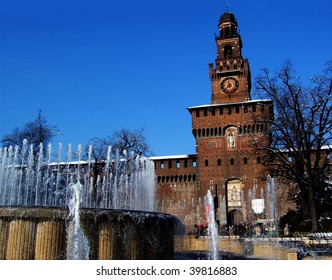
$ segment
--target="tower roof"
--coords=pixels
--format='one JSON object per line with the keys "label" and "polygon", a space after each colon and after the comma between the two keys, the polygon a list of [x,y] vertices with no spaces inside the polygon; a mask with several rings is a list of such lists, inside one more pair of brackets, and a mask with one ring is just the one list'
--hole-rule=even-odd
{"label": "tower roof", "polygon": [[229,22],[233,23],[237,25],[237,22],[235,18],[234,14],[227,11],[225,13],[221,15],[220,20],[220,24],[223,23]]}

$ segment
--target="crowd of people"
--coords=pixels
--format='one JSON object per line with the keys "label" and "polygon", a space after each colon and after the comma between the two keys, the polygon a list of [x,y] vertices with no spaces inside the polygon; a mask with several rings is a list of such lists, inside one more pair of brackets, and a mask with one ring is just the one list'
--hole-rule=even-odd
{"label": "crowd of people", "polygon": [[[253,237],[275,237],[281,235],[285,237],[289,237],[291,236],[289,224],[285,224],[284,228],[282,233],[277,232],[275,224],[271,223],[267,224],[257,223],[242,223],[238,225],[220,225],[220,221],[217,221],[218,233],[221,236],[230,236]],[[208,227],[208,223],[206,222],[195,226],[195,234],[196,238],[209,235]]]}

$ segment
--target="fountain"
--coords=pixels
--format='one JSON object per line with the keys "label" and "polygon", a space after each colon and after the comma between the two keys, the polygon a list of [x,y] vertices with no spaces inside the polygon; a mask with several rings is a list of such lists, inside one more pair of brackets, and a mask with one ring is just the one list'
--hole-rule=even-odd
{"label": "fountain", "polygon": [[68,145],[66,160],[62,159],[62,145],[60,144],[56,159],[53,159],[52,145],[48,145],[46,150],[40,144],[38,156],[34,154],[33,146],[24,141],[22,149],[16,147],[0,148],[0,259],[172,259],[174,255],[174,232],[177,219],[171,215],[154,212],[154,192],[155,188],[154,163],[148,159],[129,154],[120,155],[117,150],[114,157],[110,146],[105,160],[93,163],[91,159],[91,146],[86,160],[82,160],[82,148],[79,144],[76,154],[77,161],[72,160],[73,155],[71,145]]}
{"label": "fountain", "polygon": [[213,197],[209,189],[206,196],[206,200],[205,202],[207,210],[208,232],[209,237],[210,235],[210,243],[211,257],[209,257],[213,260],[217,260],[219,259],[218,252],[218,247],[219,239],[217,223],[216,224],[215,215],[214,202]]}

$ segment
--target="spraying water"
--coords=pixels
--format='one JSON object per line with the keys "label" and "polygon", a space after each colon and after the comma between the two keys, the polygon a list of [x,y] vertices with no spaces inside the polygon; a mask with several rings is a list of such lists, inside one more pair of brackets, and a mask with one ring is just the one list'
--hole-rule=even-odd
{"label": "spraying water", "polygon": [[214,205],[214,201],[211,193],[209,189],[208,191],[205,200],[208,224],[208,234],[210,235],[211,239],[210,245],[211,249],[211,253],[210,258],[213,260],[217,260],[219,259],[218,248],[219,239],[218,232],[218,228],[215,219],[214,212],[215,214]]}
{"label": "spraying water", "polygon": [[69,216],[68,214],[69,225],[68,230],[71,231],[68,236],[67,259],[72,260],[89,260],[89,253],[90,249],[88,240],[83,231],[80,225],[80,212],[79,212],[81,200],[81,194],[82,186],[79,182],[70,186],[72,196],[68,203],[69,209]]}
{"label": "spraying water", "polygon": [[91,157],[92,145],[89,149],[88,158],[82,161],[82,148],[80,144],[76,152],[77,161],[72,161],[72,147],[68,144],[67,156],[63,161],[62,152],[63,148],[60,143],[56,161],[52,161],[52,145],[48,145],[45,149],[40,143],[38,155],[33,154],[33,146],[24,141],[22,148],[14,147],[0,148],[0,206],[34,206],[67,208],[72,186],[80,182],[81,190],[81,198],[80,207],[85,208],[121,209],[133,210],[154,211],[155,191],[155,179],[154,164],[152,160],[132,154],[120,155],[118,151],[112,154],[112,147],[108,149],[107,159],[104,161],[92,162]]}
{"label": "spraying water", "polygon": [[277,186],[273,177],[269,175],[267,178],[267,183],[266,181],[267,187],[267,203],[269,206],[269,218],[273,221],[274,233],[274,234],[277,238],[278,234],[278,226],[277,199]]}

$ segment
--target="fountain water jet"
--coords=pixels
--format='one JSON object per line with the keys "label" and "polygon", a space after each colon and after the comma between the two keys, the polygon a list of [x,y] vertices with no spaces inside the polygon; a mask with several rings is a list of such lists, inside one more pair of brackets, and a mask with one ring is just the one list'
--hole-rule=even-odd
{"label": "fountain water jet", "polygon": [[214,202],[213,197],[209,189],[208,191],[205,200],[206,207],[207,211],[208,231],[208,235],[210,236],[211,240],[211,259],[215,260],[219,259],[218,253],[218,249],[219,243],[218,245],[219,240],[218,229],[215,219],[215,215]]}
{"label": "fountain water jet", "polygon": [[83,231],[80,224],[80,213],[79,209],[81,201],[82,201],[81,196],[81,192],[82,186],[79,182],[71,185],[72,197],[69,201],[68,205],[69,207],[69,213],[68,217],[69,221],[68,231],[72,231],[72,233],[68,234],[67,257],[67,259],[74,260],[85,260],[89,259],[89,253],[90,249],[88,240]]}
{"label": "fountain water jet", "polygon": [[[24,141],[21,153],[18,147],[0,148],[0,205],[13,206],[50,206],[66,208],[69,196],[70,185],[80,182],[82,190],[82,200],[79,207],[84,208],[125,209],[133,210],[154,211],[155,191],[154,163],[147,158],[136,156],[132,154],[121,157],[117,151],[113,159],[110,146],[108,150],[107,160],[94,163],[98,166],[93,171],[90,151],[87,161],[82,160],[81,144],[78,148],[77,154],[78,162],[71,161],[71,145],[68,146],[67,161],[61,161],[62,144],[59,145],[58,161],[51,162],[52,146],[48,145],[46,153],[41,143],[37,157],[33,154],[33,146]],[[93,174],[98,169],[99,174]]]}

